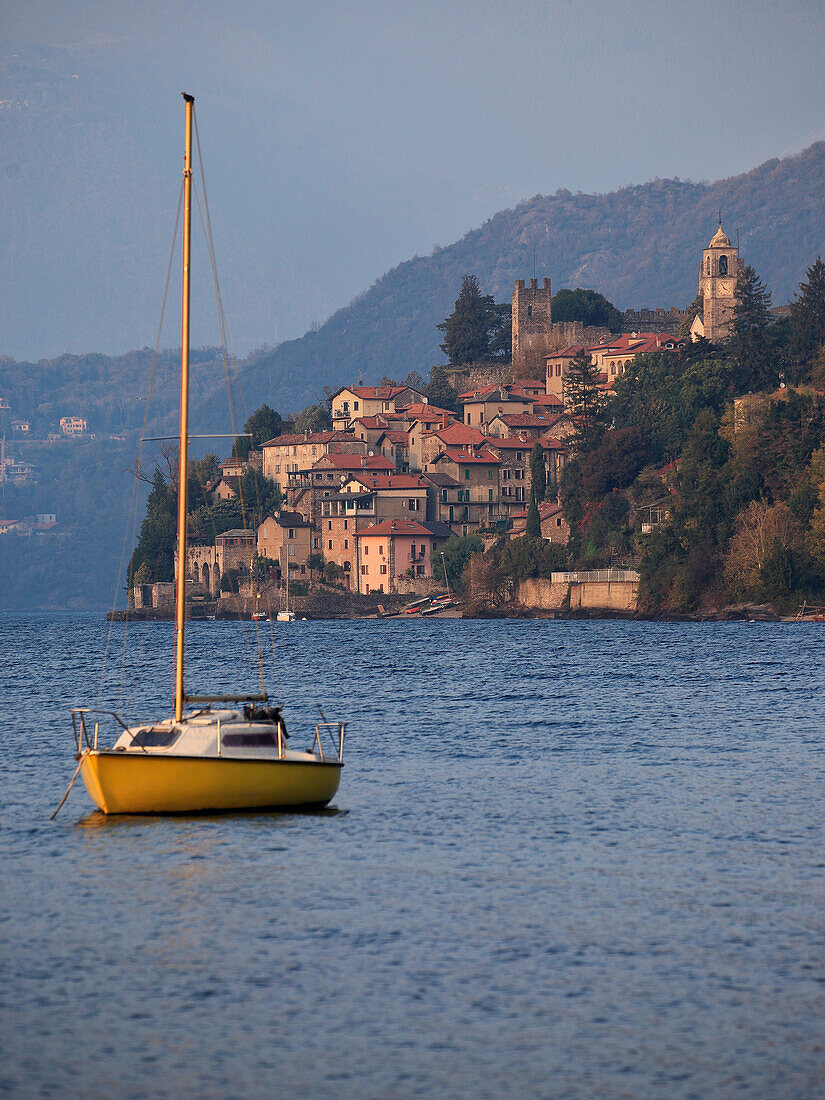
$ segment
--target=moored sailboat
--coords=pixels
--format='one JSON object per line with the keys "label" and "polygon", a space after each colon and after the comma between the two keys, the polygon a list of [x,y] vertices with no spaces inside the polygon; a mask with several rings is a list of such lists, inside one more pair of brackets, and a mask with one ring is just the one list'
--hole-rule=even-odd
{"label": "moored sailboat", "polygon": [[[249,695],[188,695],[185,689],[185,671],[188,449],[190,269],[191,245],[192,153],[194,97],[185,94],[185,146],[183,192],[183,271],[177,541],[178,563],[175,594],[175,680],[173,716],[129,727],[115,715],[122,731],[112,748],[100,748],[97,722],[91,731],[87,720],[93,709],[81,708],[71,711],[79,772],[95,805],[106,814],[185,813],[327,805],[339,787],[346,723],[323,721],[315,726],[312,747],[305,752],[287,748],[287,732],[280,706],[271,705],[265,690]],[[325,753],[324,740],[331,740],[330,750]]]}

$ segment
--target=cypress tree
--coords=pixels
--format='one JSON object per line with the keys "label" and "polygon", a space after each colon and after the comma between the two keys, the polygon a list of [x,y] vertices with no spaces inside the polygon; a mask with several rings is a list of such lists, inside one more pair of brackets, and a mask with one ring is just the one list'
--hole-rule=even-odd
{"label": "cypress tree", "polygon": [[729,348],[737,367],[740,387],[760,390],[772,384],[771,356],[768,336],[771,296],[751,265],[747,265],[737,280],[735,302]]}
{"label": "cypress tree", "polygon": [[541,443],[537,441],[531,453],[530,465],[531,469],[531,494],[537,503],[544,501],[546,494],[546,470],[544,452]]}
{"label": "cypress tree", "polygon": [[535,495],[531,495],[530,503],[527,514],[525,533],[526,537],[532,539],[541,539],[541,533],[540,515]]}
{"label": "cypress tree", "polygon": [[791,323],[794,354],[806,368],[813,362],[821,348],[825,347],[825,264],[819,256],[814,264],[806,270],[808,281],[800,284],[800,293],[791,305]]}
{"label": "cypress tree", "polygon": [[573,448],[578,455],[586,455],[598,447],[606,426],[605,396],[600,386],[600,375],[585,349],[581,349],[569,365],[564,384],[564,402],[566,410],[574,420],[575,430],[571,440]]}

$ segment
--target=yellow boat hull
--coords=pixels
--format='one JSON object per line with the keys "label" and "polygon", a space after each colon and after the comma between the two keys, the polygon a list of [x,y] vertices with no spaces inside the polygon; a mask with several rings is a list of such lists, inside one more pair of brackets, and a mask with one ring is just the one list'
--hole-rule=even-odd
{"label": "yellow boat hull", "polygon": [[339,786],[341,765],[337,763],[281,760],[242,760],[225,757],[206,758],[98,751],[89,751],[82,761],[81,774],[90,797],[97,807],[106,814],[142,814],[189,813],[324,806],[334,796]]}

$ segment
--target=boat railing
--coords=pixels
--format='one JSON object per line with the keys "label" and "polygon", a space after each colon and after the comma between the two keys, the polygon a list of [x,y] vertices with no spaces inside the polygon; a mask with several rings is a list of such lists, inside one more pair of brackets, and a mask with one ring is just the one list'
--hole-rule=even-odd
{"label": "boat railing", "polygon": [[73,708],[71,712],[72,723],[77,753],[82,752],[84,748],[96,751],[98,745],[99,731],[99,722],[95,720],[93,733],[90,733],[86,720],[86,716],[92,714],[100,714],[113,718],[122,730],[128,730],[128,726],[115,711],[90,708]]}
{"label": "boat railing", "polygon": [[321,730],[327,730],[339,764],[343,764],[343,751],[347,722],[320,722],[315,727],[315,733],[314,748],[323,763],[325,759]]}

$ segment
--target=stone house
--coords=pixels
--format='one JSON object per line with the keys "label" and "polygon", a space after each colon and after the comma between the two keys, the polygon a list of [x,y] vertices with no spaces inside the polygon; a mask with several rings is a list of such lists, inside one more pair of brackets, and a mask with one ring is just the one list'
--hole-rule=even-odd
{"label": "stone house", "polygon": [[276,562],[276,578],[280,580],[288,570],[290,579],[297,579],[307,573],[307,558],[313,550],[313,526],[304,516],[297,512],[283,510],[266,518],[258,527],[256,543],[258,556]]}
{"label": "stone house", "polygon": [[[538,504],[542,538],[553,543],[567,546],[570,535],[570,528],[565,518],[560,504],[555,501],[545,501]],[[527,511],[523,510],[512,517],[512,523],[509,533],[510,539],[520,537],[525,534],[527,519]]]}
{"label": "stone house", "polygon": [[382,432],[375,445],[378,451],[393,464],[399,473],[405,473],[409,470],[408,437],[407,432],[402,430],[387,430]]}
{"label": "stone house", "polygon": [[355,420],[365,416],[369,417],[397,411],[414,404],[426,404],[427,400],[425,395],[407,386],[354,386],[340,388],[333,396],[331,404],[331,412],[333,427],[337,429],[348,429]]}
{"label": "stone house", "polygon": [[351,454],[366,455],[368,451],[367,443],[348,433],[335,431],[317,433],[283,434],[263,444],[263,474],[284,491],[287,486],[291,475],[308,470],[321,458],[329,454]]}
{"label": "stone house", "polygon": [[481,527],[489,526],[500,518],[500,499],[499,476],[501,461],[488,447],[481,445],[473,447],[450,447],[434,457],[428,465],[426,473],[447,474],[458,483],[457,506],[460,510],[454,514],[454,524],[461,526],[460,534],[469,534]]}
{"label": "stone house", "polygon": [[491,420],[498,415],[509,413],[528,413],[533,411],[532,398],[519,387],[511,384],[489,385],[477,390],[461,394],[459,398],[463,405],[463,424],[486,431]]}
{"label": "stone house", "polygon": [[548,431],[552,423],[556,418],[556,414],[541,412],[525,414],[499,414],[489,423],[487,439],[494,438],[522,438],[527,437],[536,439]]}
{"label": "stone house", "polygon": [[388,474],[396,472],[393,463],[382,455],[327,454],[310,468],[290,475],[287,496],[290,507],[301,512],[314,523],[318,519],[320,502],[334,497],[340,490],[341,485],[355,472],[364,472]]}
{"label": "stone house", "polygon": [[457,421],[453,421],[444,427],[434,430],[414,425],[408,434],[408,453],[411,470],[426,470],[436,455],[451,446],[474,446],[483,444],[485,437],[478,429],[469,427]]}
{"label": "stone house", "polygon": [[[250,573],[256,550],[256,532],[248,529],[233,529],[216,536],[214,545],[196,544],[189,544],[187,548],[187,576],[193,587],[207,591],[214,596],[219,596],[222,576],[231,570],[235,570],[242,576]],[[178,571],[177,549],[174,564],[176,579]]]}

